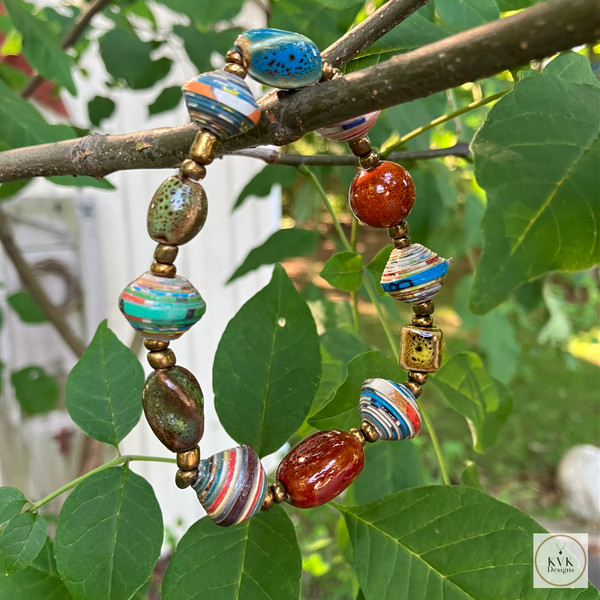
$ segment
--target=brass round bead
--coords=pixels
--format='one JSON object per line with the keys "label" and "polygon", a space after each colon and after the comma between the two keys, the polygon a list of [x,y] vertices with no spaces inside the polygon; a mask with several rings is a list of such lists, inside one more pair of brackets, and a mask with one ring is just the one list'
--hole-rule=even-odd
{"label": "brass round bead", "polygon": [[284,484],[280,481],[276,481],[270,486],[270,490],[272,491],[275,503],[279,504],[285,501],[287,494]]}
{"label": "brass round bead", "polygon": [[153,369],[158,370],[164,369],[168,369],[176,365],[176,357],[173,351],[167,348],[167,349],[160,351],[152,351],[147,354],[147,358],[148,362]]}
{"label": "brass round bead", "polygon": [[144,344],[145,348],[150,351],[158,351],[167,349],[169,345],[168,341],[157,340],[149,339],[145,339]]}
{"label": "brass round bead", "polygon": [[409,380],[403,383],[403,385],[409,389],[411,391],[415,398],[419,398],[422,392],[422,387],[420,384],[410,380]]}
{"label": "brass round bead", "polygon": [[433,318],[429,315],[416,315],[412,317],[412,322],[414,326],[431,327],[433,324]]}
{"label": "brass round bead", "polygon": [[321,81],[326,81],[332,79],[335,73],[335,69],[331,63],[326,60],[322,60],[322,74]]}
{"label": "brass round bead", "polygon": [[364,137],[354,140],[348,142],[348,146],[351,151],[355,156],[360,157],[364,156],[371,152],[372,148],[371,142],[368,136],[364,136]]}
{"label": "brass round bead", "polygon": [[267,511],[271,509],[275,503],[275,498],[272,489],[268,488],[267,491],[265,498],[262,504],[261,509],[263,511]]}
{"label": "brass round bead", "polygon": [[188,471],[178,470],[175,477],[175,482],[178,488],[183,489],[193,485],[198,477],[198,469]]}
{"label": "brass round bead", "polygon": [[191,158],[202,165],[210,164],[215,158],[219,144],[219,138],[214,134],[206,130],[202,130],[197,133],[189,153]]}
{"label": "brass round bead", "polygon": [[203,179],[206,175],[206,168],[201,164],[190,158],[186,158],[182,163],[180,167],[180,171],[181,175],[187,178],[194,180],[199,180]]}
{"label": "brass round bead", "polygon": [[435,308],[434,304],[432,300],[428,300],[426,301],[412,304],[412,308],[415,315],[430,315],[434,313]]}
{"label": "brass round bead", "polygon": [[156,262],[166,264],[172,264],[174,261],[178,253],[178,247],[173,245],[162,244],[158,244],[155,250],[154,254],[154,258]]}
{"label": "brass round bead", "polygon": [[399,238],[403,237],[408,236],[409,230],[409,224],[405,221],[401,221],[400,223],[394,226],[388,228],[388,235],[392,238]]}
{"label": "brass round bead", "polygon": [[413,381],[418,384],[422,386],[423,385],[427,382],[428,378],[428,373],[424,372],[413,371],[409,371],[408,374],[409,380]]}
{"label": "brass round bead", "polygon": [[237,76],[243,79],[247,76],[247,70],[242,66],[238,64],[233,63],[229,63],[224,66],[224,71]]}
{"label": "brass round bead", "polygon": [[361,444],[363,446],[365,446],[367,442],[365,435],[361,429],[354,427],[349,430],[349,433],[355,437]]}
{"label": "brass round bead", "polygon": [[395,238],[393,240],[394,246],[396,249],[400,249],[405,248],[411,245],[411,239],[408,235],[403,237]]}
{"label": "brass round bead", "polygon": [[244,61],[243,57],[241,53],[235,50],[228,50],[225,56],[226,63],[234,63],[239,65],[244,66]]}
{"label": "brass round bead", "polygon": [[194,449],[184,452],[177,452],[177,465],[181,470],[186,471],[190,471],[198,468],[200,460],[200,451],[198,445]]}
{"label": "brass round bead", "polygon": [[376,150],[373,150],[364,156],[361,156],[358,160],[362,168],[367,170],[375,168],[379,163],[379,152]]}
{"label": "brass round bead", "polygon": [[165,264],[154,260],[151,266],[151,272],[155,275],[161,277],[170,278],[174,278],[176,274],[176,266],[173,264]]}
{"label": "brass round bead", "polygon": [[365,421],[361,422],[361,429],[368,443],[372,443],[376,442],[379,438],[379,434],[373,425]]}

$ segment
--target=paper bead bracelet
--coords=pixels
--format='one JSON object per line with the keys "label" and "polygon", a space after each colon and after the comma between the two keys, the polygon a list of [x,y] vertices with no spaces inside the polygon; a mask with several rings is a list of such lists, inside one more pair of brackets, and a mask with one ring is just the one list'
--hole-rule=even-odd
{"label": "paper bead bracelet", "polygon": [[421,420],[417,400],[429,373],[439,369],[443,350],[442,330],[433,326],[433,296],[440,290],[450,262],[418,244],[411,244],[405,219],[415,202],[415,189],[409,173],[398,164],[380,160],[366,135],[377,119],[378,111],[320,129],[318,133],[327,138],[348,143],[361,168],[350,185],[349,205],[356,218],[370,226],[387,228],[395,246],[383,273],[381,287],[396,299],[413,304],[413,323],[402,330],[399,365],[408,371],[408,380],[403,384],[383,379],[367,379],[361,387],[359,405],[362,425],[347,432],[335,430],[317,432],[293,448],[280,463],[271,486],[258,456],[250,446],[242,445],[201,460],[198,444],[204,433],[203,391],[192,373],[176,364],[176,357],[168,346],[201,318],[207,306],[191,282],[177,275],[174,263],[180,245],[190,241],[202,228],[207,216],[207,197],[200,183],[216,154],[220,140],[241,134],[258,124],[261,111],[244,79],[247,73],[261,83],[285,89],[295,89],[342,74],[323,62],[315,43],[300,34],[273,29],[256,29],[241,34],[226,56],[225,70],[201,74],[181,86],[191,119],[200,128],[178,175],[168,178],[158,189],[150,203],[147,218],[148,233],[158,243],[150,270],[129,284],[121,294],[119,307],[132,326],[144,336],[148,362],[154,370],[143,387],[142,404],[148,423],[160,441],[177,455],[176,483],[180,488],[193,487],[209,517],[220,526],[234,525],[285,500],[299,508],[312,508],[328,502],[344,491],[361,472],[365,458],[363,447],[368,441],[412,439],[421,429]]}

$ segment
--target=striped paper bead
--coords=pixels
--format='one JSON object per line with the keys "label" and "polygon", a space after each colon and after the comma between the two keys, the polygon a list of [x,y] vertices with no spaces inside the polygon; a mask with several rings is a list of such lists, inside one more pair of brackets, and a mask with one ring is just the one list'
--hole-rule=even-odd
{"label": "striped paper bead", "polygon": [[315,130],[322,137],[335,141],[342,141],[346,142],[359,139],[367,134],[374,125],[381,111],[375,111],[361,116],[338,123],[334,125]]}
{"label": "striped paper bead", "polygon": [[421,429],[421,418],[415,397],[409,389],[403,385],[392,381],[379,378],[367,379],[362,385],[359,408],[362,420],[367,422],[375,428],[381,440],[400,440],[413,438]]}
{"label": "striped paper bead", "polygon": [[193,486],[198,495],[198,499],[212,521],[221,526],[228,526],[238,524],[259,512],[267,492],[267,477],[257,454],[250,446],[242,445],[216,454],[206,459],[200,461],[198,478]]}
{"label": "striped paper bead", "polygon": [[206,310],[206,304],[194,286],[185,278],[178,276],[171,278],[154,276],[151,272],[146,272],[129,284],[121,294],[119,301],[119,308],[131,325],[142,334],[145,338],[166,341],[177,339],[200,319]]}
{"label": "striped paper bead", "polygon": [[452,259],[444,259],[420,244],[412,244],[405,248],[393,249],[383,272],[381,280],[382,289],[398,300],[411,303],[425,301],[436,295],[442,286]]}
{"label": "striped paper bead", "polygon": [[185,100],[191,119],[203,128],[223,138],[232,137],[245,132],[254,127],[260,119],[260,110],[248,86],[241,78],[226,72],[215,71],[201,74],[183,84],[182,88]]}

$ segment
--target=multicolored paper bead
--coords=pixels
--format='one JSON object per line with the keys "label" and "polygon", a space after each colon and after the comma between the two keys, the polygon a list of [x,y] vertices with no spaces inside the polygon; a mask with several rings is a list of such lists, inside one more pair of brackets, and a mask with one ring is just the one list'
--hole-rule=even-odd
{"label": "multicolored paper bead", "polygon": [[381,111],[376,111],[367,114],[316,130],[316,132],[323,137],[335,141],[342,141],[347,142],[358,139],[365,136],[375,124]]}
{"label": "multicolored paper bead", "polygon": [[249,518],[259,511],[266,495],[267,489],[267,477],[257,454],[250,446],[243,445],[216,454],[206,459],[200,461],[198,478],[193,486],[198,495],[198,499],[212,521],[221,526],[228,526],[237,524]]}
{"label": "multicolored paper bead", "polygon": [[251,129],[257,124],[260,118],[260,110],[247,84],[240,77],[221,71],[214,71],[201,74],[183,84],[182,88],[185,100],[191,119],[203,128],[223,138],[233,137]]}
{"label": "multicolored paper bead", "polygon": [[438,293],[442,286],[452,259],[444,259],[420,244],[412,244],[405,248],[396,248],[392,250],[381,279],[381,286],[383,290],[398,300],[411,303],[422,302],[430,299]]}
{"label": "multicolored paper bead", "polygon": [[206,304],[194,286],[185,278],[178,276],[172,278],[155,276],[150,272],[146,272],[129,284],[121,294],[119,301],[119,308],[131,325],[147,339],[169,341],[178,338],[195,324],[202,316],[206,309]]}
{"label": "multicolored paper bead", "polygon": [[319,49],[309,38],[297,33],[276,29],[264,28],[247,31],[236,38],[235,47],[242,55],[249,74],[256,80],[267,85],[283,89],[297,89],[319,81],[322,74],[322,64]]}
{"label": "multicolored paper bead", "polygon": [[380,440],[401,440],[413,438],[421,429],[421,417],[415,397],[407,387],[389,380],[377,378],[367,380],[362,384],[359,408],[362,420],[372,425],[377,431]]}

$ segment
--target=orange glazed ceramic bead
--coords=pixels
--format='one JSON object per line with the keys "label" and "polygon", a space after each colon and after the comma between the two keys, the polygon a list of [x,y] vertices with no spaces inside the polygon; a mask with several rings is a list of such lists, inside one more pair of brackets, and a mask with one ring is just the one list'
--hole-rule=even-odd
{"label": "orange glazed ceramic bead", "polygon": [[388,161],[383,161],[371,170],[360,170],[351,183],[349,194],[349,202],[351,210],[358,219],[368,225],[381,228],[392,227],[401,222],[409,213],[414,205],[415,197],[415,191],[414,184],[410,175],[402,166]]}
{"label": "orange glazed ceramic bead", "polygon": [[276,478],[284,484],[291,504],[300,508],[312,508],[327,503],[336,497],[350,485],[363,469],[365,457],[362,445],[355,436],[347,432],[336,430],[317,432],[306,439],[289,452],[277,469]]}

